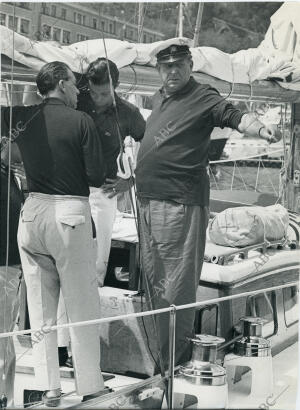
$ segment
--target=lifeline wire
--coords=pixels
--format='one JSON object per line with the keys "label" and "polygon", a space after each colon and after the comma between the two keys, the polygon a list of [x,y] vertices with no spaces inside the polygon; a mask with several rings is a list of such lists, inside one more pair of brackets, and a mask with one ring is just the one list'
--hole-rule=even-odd
{"label": "lifeline wire", "polygon": [[[160,314],[161,313],[166,313],[172,311],[173,307],[167,307],[143,312],[131,313],[127,314],[108,317],[104,318],[96,319],[51,326],[44,326],[43,328],[45,332],[49,332],[53,330],[64,328],[69,328],[85,326],[96,325],[103,323],[113,322],[125,319],[143,317]],[[188,304],[180,305],[176,306],[176,311],[183,310],[218,303],[234,299],[256,295],[261,293],[274,291],[299,285],[299,281],[294,281],[292,282],[278,285],[253,291],[243,292],[238,294],[196,302]],[[12,336],[23,335],[40,331],[42,329],[27,329],[25,330],[0,333],[0,339]]]}

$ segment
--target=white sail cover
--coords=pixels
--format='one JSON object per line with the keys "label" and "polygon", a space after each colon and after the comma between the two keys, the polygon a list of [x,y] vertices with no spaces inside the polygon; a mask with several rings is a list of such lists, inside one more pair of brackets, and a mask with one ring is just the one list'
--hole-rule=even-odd
{"label": "white sail cover", "polygon": [[[273,78],[279,80],[279,84],[289,89],[300,90],[300,2],[288,2],[283,4],[271,18],[271,24],[263,41],[258,48],[245,50],[232,54],[225,53],[213,47],[199,47],[191,49],[194,64],[193,71],[202,72],[228,82],[249,84],[256,80],[261,80]],[[67,46],[62,46],[54,42],[45,42],[33,41],[17,33],[14,34],[14,54],[13,50],[13,31],[4,26],[0,26],[0,45],[2,53],[31,68],[38,70],[47,62],[58,60],[67,63],[73,71],[82,73],[90,62],[97,58],[105,56],[103,39],[88,40]],[[132,63],[143,65],[155,65],[156,61],[150,54],[153,48],[157,46],[160,42],[149,44],[137,44],[114,39],[105,39],[108,56],[120,68]]]}

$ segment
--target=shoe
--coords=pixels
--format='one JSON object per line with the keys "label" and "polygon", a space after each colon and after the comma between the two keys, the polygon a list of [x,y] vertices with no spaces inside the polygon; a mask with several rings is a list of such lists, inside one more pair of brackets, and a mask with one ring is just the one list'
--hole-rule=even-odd
{"label": "shoe", "polygon": [[64,365],[64,366],[69,368],[73,368],[73,363],[72,356],[69,356]]}
{"label": "shoe", "polygon": [[48,407],[55,407],[59,406],[61,402],[61,398],[62,394],[60,389],[55,389],[57,390],[48,390],[43,393],[42,398],[43,403]]}
{"label": "shoe", "polygon": [[83,396],[82,402],[83,402],[100,397],[106,394],[110,393],[114,391],[113,389],[106,386],[104,386],[106,387],[102,390],[96,393]]}

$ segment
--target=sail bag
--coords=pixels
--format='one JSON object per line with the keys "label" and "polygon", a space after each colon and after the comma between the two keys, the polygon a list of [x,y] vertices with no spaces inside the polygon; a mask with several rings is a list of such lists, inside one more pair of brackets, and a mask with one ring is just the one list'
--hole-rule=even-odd
{"label": "sail bag", "polygon": [[209,224],[209,234],[211,241],[218,245],[234,247],[242,247],[267,242],[281,240],[286,237],[289,221],[288,211],[282,206],[278,204],[266,207],[252,206],[229,208],[221,212],[212,219]]}

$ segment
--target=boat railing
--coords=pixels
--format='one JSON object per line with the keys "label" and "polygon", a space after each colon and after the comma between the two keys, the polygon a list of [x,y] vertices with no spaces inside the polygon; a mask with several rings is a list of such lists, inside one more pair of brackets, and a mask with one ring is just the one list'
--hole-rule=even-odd
{"label": "boat railing", "polygon": [[232,295],[210,299],[178,306],[174,305],[164,308],[125,314],[90,320],[71,323],[59,324],[48,326],[44,325],[42,329],[27,329],[0,333],[0,339],[9,337],[32,334],[43,331],[46,334],[58,329],[97,325],[118,321],[157,315],[164,313],[169,313],[169,360],[168,383],[168,407],[172,410],[174,396],[173,387],[175,364],[175,356],[176,316],[178,311],[194,308],[195,309],[205,306],[216,304],[227,301],[256,295],[258,294],[265,293],[294,286],[298,286],[298,281],[294,281],[288,283],[256,290],[244,292]]}

